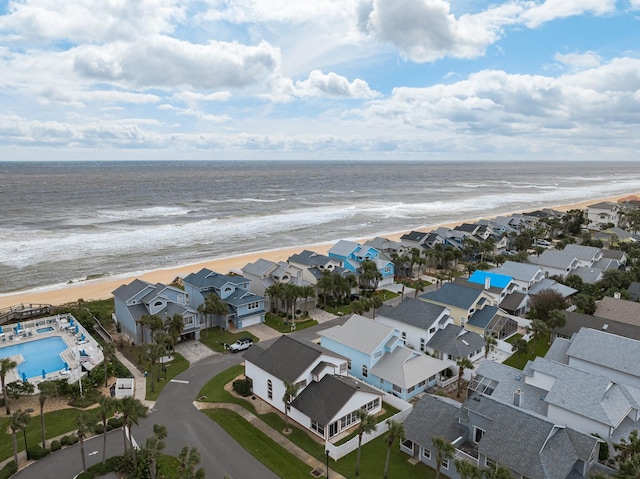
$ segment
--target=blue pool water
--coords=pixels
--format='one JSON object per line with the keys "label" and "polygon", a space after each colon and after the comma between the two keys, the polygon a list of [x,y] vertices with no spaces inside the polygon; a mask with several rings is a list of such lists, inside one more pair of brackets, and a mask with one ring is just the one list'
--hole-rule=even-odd
{"label": "blue pool water", "polygon": [[64,362],[59,355],[69,347],[61,337],[51,337],[38,340],[21,342],[0,348],[0,357],[5,357],[20,354],[24,357],[24,362],[18,366],[17,370],[20,377],[24,375],[28,378],[40,377],[43,369],[48,373],[55,371],[59,371],[65,368]]}
{"label": "blue pool water", "polygon": [[36,332],[40,334],[41,333],[45,333],[49,332],[54,331],[54,328],[50,326],[46,327],[36,329]]}

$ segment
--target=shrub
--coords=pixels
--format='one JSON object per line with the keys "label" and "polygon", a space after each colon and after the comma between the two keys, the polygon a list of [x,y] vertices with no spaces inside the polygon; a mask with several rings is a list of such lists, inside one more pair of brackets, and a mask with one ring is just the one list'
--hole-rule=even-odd
{"label": "shrub", "polygon": [[14,461],[11,461],[6,464],[2,470],[0,470],[0,479],[8,479],[16,473],[18,469],[17,466]]}
{"label": "shrub", "polygon": [[251,395],[251,388],[249,380],[245,379],[239,379],[234,381],[232,385],[235,392],[244,397]]}
{"label": "shrub", "polygon": [[109,425],[114,429],[121,427],[122,427],[123,423],[123,418],[119,417],[121,418],[110,418],[108,421],[108,425]]}
{"label": "shrub", "polygon": [[89,467],[86,473],[81,473],[76,479],[91,479],[104,476],[111,472],[115,471],[119,468],[122,461],[122,456],[114,456],[107,459],[104,464],[100,462]]}
{"label": "shrub", "polygon": [[60,450],[62,446],[60,442],[61,441],[55,440],[51,442],[50,446],[50,450],[52,451],[56,451]]}
{"label": "shrub", "polygon": [[67,442],[66,445],[71,445],[76,444],[79,440],[77,436],[73,434],[72,435],[64,436],[67,438]]}
{"label": "shrub", "polygon": [[103,424],[96,424],[94,428],[94,432],[97,434],[103,434],[104,432],[104,428]]}
{"label": "shrub", "polygon": [[30,458],[34,460],[38,460],[48,455],[51,451],[48,449],[44,449],[38,444],[29,447],[29,452]]}
{"label": "shrub", "polygon": [[60,442],[62,446],[66,446],[69,445],[69,436],[67,435],[60,437]]}

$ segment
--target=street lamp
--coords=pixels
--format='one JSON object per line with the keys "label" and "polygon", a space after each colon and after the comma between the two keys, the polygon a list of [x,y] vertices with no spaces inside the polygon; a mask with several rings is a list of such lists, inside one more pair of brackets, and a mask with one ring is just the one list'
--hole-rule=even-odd
{"label": "street lamp", "polygon": [[[23,430],[23,434],[25,447],[26,457],[28,461],[30,458],[30,454],[28,448],[26,436],[26,426]],[[34,409],[30,408],[28,408],[23,411],[30,414],[30,413],[34,412]]]}
{"label": "street lamp", "polygon": [[325,450],[326,458],[326,478],[329,479],[329,449]]}

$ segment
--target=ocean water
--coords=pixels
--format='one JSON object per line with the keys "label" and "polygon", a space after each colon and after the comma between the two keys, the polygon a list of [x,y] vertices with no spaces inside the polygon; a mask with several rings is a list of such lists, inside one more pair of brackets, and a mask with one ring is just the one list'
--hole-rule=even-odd
{"label": "ocean water", "polygon": [[157,162],[0,162],[0,293],[53,287],[68,282],[183,265],[238,254],[358,238],[424,228],[448,222],[481,217],[486,218],[509,212],[571,203],[640,191],[640,170],[633,162],[539,163],[475,162],[414,162],[392,161],[352,162],[343,161],[309,162]]}

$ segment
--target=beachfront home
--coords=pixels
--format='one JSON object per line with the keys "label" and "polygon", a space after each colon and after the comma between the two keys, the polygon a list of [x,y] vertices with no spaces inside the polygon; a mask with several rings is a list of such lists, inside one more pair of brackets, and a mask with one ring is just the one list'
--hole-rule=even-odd
{"label": "beachfront home", "polygon": [[323,272],[327,271],[333,273],[342,275],[346,274],[346,270],[340,266],[340,261],[325,255],[319,254],[309,250],[303,250],[302,252],[291,256],[287,259],[287,263],[292,265],[301,269],[302,273],[302,279],[312,285],[316,286],[318,281],[322,276]]}
{"label": "beachfront home", "polygon": [[349,241],[341,240],[328,250],[328,256],[338,261],[340,266],[357,275],[362,264],[366,261],[372,261],[376,266],[382,277],[378,283],[378,287],[393,284],[394,278],[394,264],[386,255],[374,248]]}
{"label": "beachfront home", "polygon": [[242,329],[265,321],[265,305],[264,297],[255,294],[250,291],[250,280],[238,275],[225,275],[214,272],[204,267],[199,272],[190,274],[183,279],[184,288],[188,298],[189,305],[197,311],[200,306],[205,303],[205,298],[210,294],[215,294],[227,304],[229,311],[227,315],[211,315],[212,318],[220,322],[212,326],[219,326],[225,329]]}
{"label": "beachfront home", "polygon": [[394,306],[386,304],[379,308],[377,314],[377,321],[400,331],[404,344],[410,348],[424,352],[426,351],[426,345],[436,332],[438,330],[453,322],[446,307],[430,303],[409,297],[405,297],[400,303]]}
{"label": "beachfront home", "polygon": [[586,209],[588,223],[596,229],[602,229],[599,227],[611,224],[618,227],[619,220],[620,206],[615,203],[606,201],[604,202],[600,202],[590,205]]}
{"label": "beachfront home", "polygon": [[349,358],[349,374],[375,387],[402,399],[407,400],[423,392],[428,388],[436,385],[440,374],[448,368],[449,364],[405,347],[399,330],[364,317],[354,314],[341,326],[335,326],[320,332],[322,346],[342,356]]}
{"label": "beachfront home", "polygon": [[[499,464],[509,469],[513,478],[546,479],[576,479],[589,477],[589,472],[597,462],[599,439],[587,433],[579,432],[530,413],[514,405],[495,401],[490,397],[477,395],[461,404],[446,398],[426,394],[416,405],[404,423],[406,439],[400,446],[401,450],[435,469],[438,453],[433,441],[435,437],[442,438],[455,447],[455,459],[470,463],[481,469],[489,469]],[[461,478],[452,459],[443,459],[440,471],[444,476],[454,479]]]}
{"label": "beachfront home", "polygon": [[551,250],[545,250],[541,255],[530,255],[528,258],[528,262],[533,265],[539,266],[544,272],[546,277],[553,276],[558,276],[563,279],[572,274],[581,265],[574,254],[568,254],[563,251]]}
{"label": "beachfront home", "polygon": [[120,326],[123,334],[132,342],[143,344],[151,340],[151,332],[146,328],[139,327],[138,322],[143,316],[156,315],[164,321],[178,315],[182,317],[184,324],[182,337],[199,339],[201,323],[199,314],[196,308],[191,307],[188,303],[187,294],[179,288],[158,283],[153,284],[137,279],[130,283],[121,286],[112,292],[114,299],[115,317],[117,322]]}
{"label": "beachfront home", "polygon": [[283,335],[267,347],[258,342],[244,354],[246,378],[251,381],[253,393],[283,413],[285,409],[285,382],[297,386],[298,390],[294,400],[289,404],[288,415],[291,419],[323,439],[328,440],[353,427],[357,422],[356,411],[363,409],[374,415],[382,410],[382,393],[352,378],[347,376],[348,359],[309,341],[296,339]]}

